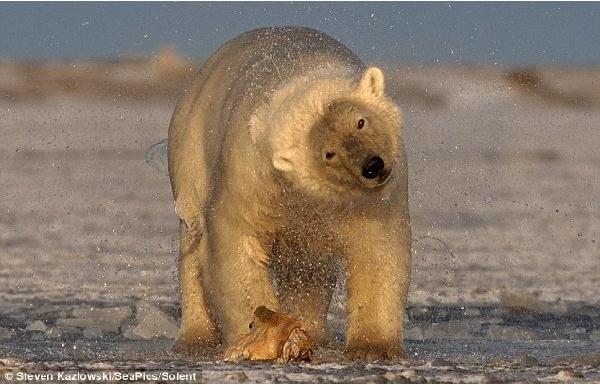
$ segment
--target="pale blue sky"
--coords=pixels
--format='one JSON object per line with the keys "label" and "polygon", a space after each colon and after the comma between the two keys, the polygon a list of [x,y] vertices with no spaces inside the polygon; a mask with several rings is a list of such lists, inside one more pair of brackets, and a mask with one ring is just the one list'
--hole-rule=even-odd
{"label": "pale blue sky", "polygon": [[557,2],[539,3],[379,3],[375,2],[329,3],[139,3],[96,2],[92,3],[32,3],[0,2],[0,58],[73,58],[108,57],[126,54],[150,55],[164,44],[173,43],[187,56],[205,58],[220,45],[241,32],[261,26],[280,25],[303,25],[317,28],[333,36],[354,50],[365,60],[395,60],[428,64],[434,61],[482,64],[528,64],[545,63],[589,65],[600,65],[600,3],[561,3]]}

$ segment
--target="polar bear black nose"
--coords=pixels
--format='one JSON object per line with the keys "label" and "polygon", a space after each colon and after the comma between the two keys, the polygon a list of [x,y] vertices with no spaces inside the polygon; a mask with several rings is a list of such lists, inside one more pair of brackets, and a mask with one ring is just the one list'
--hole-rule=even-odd
{"label": "polar bear black nose", "polygon": [[362,176],[368,179],[373,179],[377,177],[384,168],[385,165],[383,160],[378,156],[374,156],[368,160],[363,166],[362,171]]}

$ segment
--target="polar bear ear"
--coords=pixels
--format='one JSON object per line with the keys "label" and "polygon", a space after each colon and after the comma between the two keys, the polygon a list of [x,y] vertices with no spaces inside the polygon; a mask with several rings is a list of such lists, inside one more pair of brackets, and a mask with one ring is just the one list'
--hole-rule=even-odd
{"label": "polar bear ear", "polygon": [[371,95],[379,97],[384,95],[384,77],[383,73],[379,68],[375,67],[369,67],[364,73],[357,87],[357,91],[363,94]]}
{"label": "polar bear ear", "polygon": [[290,154],[285,151],[279,151],[274,154],[272,161],[272,163],[275,169],[281,171],[286,172],[293,171],[294,167]]}

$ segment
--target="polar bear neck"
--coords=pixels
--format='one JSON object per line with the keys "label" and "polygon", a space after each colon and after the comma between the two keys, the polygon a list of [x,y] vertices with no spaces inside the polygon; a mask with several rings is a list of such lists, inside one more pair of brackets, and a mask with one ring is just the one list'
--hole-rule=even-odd
{"label": "polar bear neck", "polygon": [[314,161],[310,144],[310,130],[324,113],[327,105],[336,98],[351,93],[355,87],[354,74],[347,69],[332,66],[328,66],[312,73],[296,78],[274,91],[268,102],[258,107],[250,122],[250,137],[258,151],[262,152],[271,162],[276,172],[283,176],[287,183],[296,188],[310,191],[319,196],[326,196],[340,187],[326,181],[316,178],[310,167]]}

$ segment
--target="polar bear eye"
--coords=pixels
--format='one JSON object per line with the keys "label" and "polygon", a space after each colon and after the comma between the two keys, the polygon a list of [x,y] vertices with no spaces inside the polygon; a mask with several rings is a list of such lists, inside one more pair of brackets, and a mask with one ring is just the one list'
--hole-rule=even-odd
{"label": "polar bear eye", "polygon": [[254,322],[250,322],[248,326],[250,330],[251,329],[252,329],[254,325]]}
{"label": "polar bear eye", "polygon": [[361,129],[363,128],[365,123],[364,119],[359,119],[357,123],[357,129]]}
{"label": "polar bear eye", "polygon": [[328,160],[332,159],[335,155],[335,153],[333,152],[326,152],[325,157]]}

